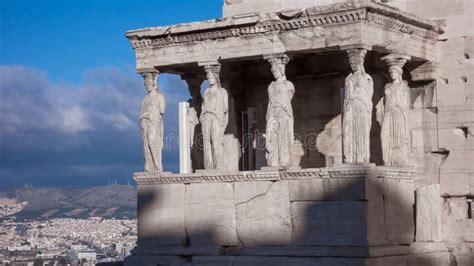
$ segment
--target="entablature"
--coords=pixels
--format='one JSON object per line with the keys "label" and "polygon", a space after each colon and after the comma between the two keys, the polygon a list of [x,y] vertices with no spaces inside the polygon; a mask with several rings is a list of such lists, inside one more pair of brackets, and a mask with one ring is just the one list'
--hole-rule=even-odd
{"label": "entablature", "polygon": [[435,23],[404,13],[394,8],[381,4],[367,1],[313,7],[302,10],[291,10],[262,14],[258,13],[206,21],[163,27],[148,28],[130,31],[126,34],[136,52],[138,70],[155,67],[186,64],[212,60],[238,60],[244,58],[258,57],[264,54],[283,53],[317,52],[321,50],[335,50],[350,46],[362,45],[383,53],[395,52],[412,56],[415,60],[436,61],[436,45],[440,31]]}

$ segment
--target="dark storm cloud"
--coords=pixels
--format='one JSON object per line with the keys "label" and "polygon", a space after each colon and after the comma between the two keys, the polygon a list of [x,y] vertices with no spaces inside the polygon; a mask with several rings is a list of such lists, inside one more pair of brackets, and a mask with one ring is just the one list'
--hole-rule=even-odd
{"label": "dark storm cloud", "polygon": [[[142,152],[138,121],[141,100],[145,93],[141,77],[132,70],[125,72],[112,67],[107,67],[90,70],[84,73],[84,83],[77,85],[64,83],[58,84],[49,82],[46,73],[40,70],[19,66],[0,66],[0,189],[30,183],[37,185],[79,185],[102,184],[110,180],[118,180],[124,182],[131,179],[132,173],[142,169]],[[178,134],[178,125],[177,102],[187,100],[188,94],[184,83],[177,76],[163,76],[159,81],[167,100],[167,112],[165,118],[165,137],[168,142],[164,154],[164,162],[165,170],[177,171],[178,167]]]}

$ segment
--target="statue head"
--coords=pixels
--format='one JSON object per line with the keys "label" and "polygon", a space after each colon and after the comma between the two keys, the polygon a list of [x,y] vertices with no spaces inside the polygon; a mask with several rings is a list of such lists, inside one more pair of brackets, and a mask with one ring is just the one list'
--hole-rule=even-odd
{"label": "statue head", "polygon": [[406,63],[407,61],[411,59],[411,57],[393,53],[395,54],[390,54],[381,58],[383,60],[389,65],[389,73],[393,81],[399,80],[402,80],[403,72],[403,67]]}
{"label": "statue head", "polygon": [[214,73],[208,73],[207,72],[206,77],[208,81],[210,86],[213,86],[218,84],[219,76],[218,74]]}
{"label": "statue head", "polygon": [[220,86],[220,79],[219,75],[220,71],[220,65],[208,65],[204,67],[204,68],[206,72],[206,77],[209,83],[210,87],[217,86],[215,85]]}
{"label": "statue head", "polygon": [[144,84],[147,91],[147,93],[151,93],[153,90],[157,90],[158,74],[157,72],[147,72],[141,74],[144,79]]}
{"label": "statue head", "polygon": [[364,59],[367,52],[367,50],[363,49],[351,49],[347,51],[349,56],[349,62],[352,72],[365,71],[364,68]]}
{"label": "statue head", "polygon": [[289,60],[288,56],[284,55],[281,56],[268,58],[268,60],[271,65],[271,71],[275,79],[278,80],[282,78],[286,78],[286,65],[289,61]]}
{"label": "statue head", "polygon": [[390,66],[389,71],[390,76],[394,81],[397,80],[402,80],[403,70],[401,66],[397,66],[393,65],[395,66]]}
{"label": "statue head", "polygon": [[285,70],[285,65],[278,63],[274,63],[276,64],[272,64],[271,69],[271,71],[273,75],[276,80],[280,79],[282,77],[286,77]]}

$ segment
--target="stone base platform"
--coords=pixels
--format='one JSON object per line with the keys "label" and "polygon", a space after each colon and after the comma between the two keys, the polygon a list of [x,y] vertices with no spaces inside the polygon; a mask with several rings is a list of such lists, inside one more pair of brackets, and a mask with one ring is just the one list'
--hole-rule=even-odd
{"label": "stone base platform", "polygon": [[362,265],[373,266],[384,265],[442,266],[450,265],[450,255],[445,244],[441,243],[415,243],[411,245],[383,246],[366,248],[360,247],[264,247],[246,248],[202,247],[193,248],[189,247],[139,247],[134,250],[134,255],[126,258],[125,265],[228,265],[315,265],[321,266],[346,265],[351,266]]}
{"label": "stone base platform", "polygon": [[[202,171],[196,174],[144,173],[134,174],[138,185],[138,244],[126,261],[126,265],[167,265],[171,264],[208,265],[382,265],[447,265],[434,263],[449,258],[446,247],[440,244],[413,244],[414,234],[414,198],[413,177],[415,173],[410,169],[378,167],[371,165],[342,165],[332,168],[252,171],[248,172]],[[425,260],[431,264],[423,264]]]}

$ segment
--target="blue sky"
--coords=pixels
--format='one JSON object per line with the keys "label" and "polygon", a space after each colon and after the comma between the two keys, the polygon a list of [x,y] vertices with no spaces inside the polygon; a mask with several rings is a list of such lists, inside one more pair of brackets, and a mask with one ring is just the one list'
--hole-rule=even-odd
{"label": "blue sky", "polygon": [[[141,77],[135,73],[134,52],[124,35],[127,30],[210,19],[221,17],[222,0],[157,0],[153,1],[97,0],[70,1],[66,0],[23,1],[0,0],[0,190],[22,186],[26,183],[31,183],[35,186],[85,186],[106,184],[108,180],[116,180],[120,183],[131,181],[133,172],[143,170],[142,154],[138,123],[140,99],[145,95]],[[167,99],[168,108],[165,119],[166,135],[170,138],[168,147],[164,151],[165,170],[178,171],[177,136],[177,102],[189,99],[185,83],[175,76],[163,75],[159,84]]]}

